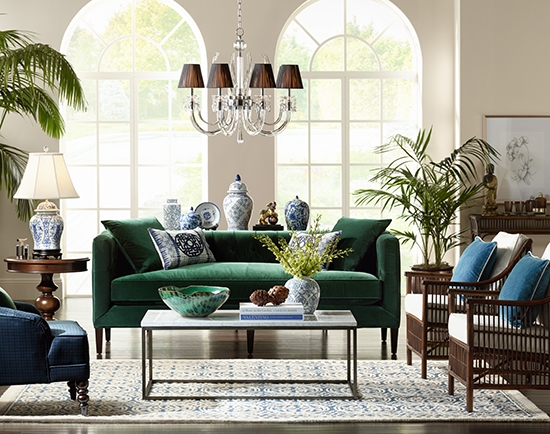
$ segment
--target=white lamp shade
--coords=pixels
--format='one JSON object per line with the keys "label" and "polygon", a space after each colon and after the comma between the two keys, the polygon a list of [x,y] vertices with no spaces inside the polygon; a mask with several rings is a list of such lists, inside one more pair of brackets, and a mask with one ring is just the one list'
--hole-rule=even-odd
{"label": "white lamp shade", "polygon": [[19,187],[14,197],[18,199],[52,199],[75,198],[79,197],[74,187],[64,160],[63,154],[46,152],[44,153],[30,153],[27,165]]}

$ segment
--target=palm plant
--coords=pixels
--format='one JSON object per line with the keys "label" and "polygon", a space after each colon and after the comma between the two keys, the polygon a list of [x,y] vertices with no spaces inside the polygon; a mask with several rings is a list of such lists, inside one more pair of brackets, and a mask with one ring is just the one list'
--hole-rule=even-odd
{"label": "palm plant", "polygon": [[[54,138],[59,138],[64,134],[65,125],[58,106],[57,98],[77,110],[84,110],[86,103],[81,83],[72,67],[64,55],[47,45],[35,43],[29,34],[14,30],[0,31],[0,189],[6,188],[8,198],[12,201],[25,169],[28,156],[26,151],[5,143],[1,131],[8,114],[12,113],[30,117],[36,121],[45,133]],[[26,222],[33,214],[34,202],[27,200],[16,200],[17,217]]]}
{"label": "palm plant", "polygon": [[392,231],[403,243],[411,243],[419,248],[422,256],[422,263],[414,268],[443,268],[448,265],[443,260],[444,256],[449,250],[462,244],[462,236],[466,229],[460,230],[457,221],[459,210],[475,205],[475,201],[481,197],[483,190],[483,182],[476,182],[477,176],[476,163],[486,164],[499,157],[499,153],[486,141],[473,137],[452,152],[449,156],[435,163],[427,152],[432,134],[431,130],[419,130],[416,140],[400,135],[393,136],[388,143],[377,147],[375,152],[381,154],[396,153],[400,155],[387,166],[377,170],[370,181],[379,185],[379,189],[358,189],[354,193],[358,205],[371,203],[381,205],[383,210],[397,207],[401,212],[399,217],[408,223],[412,230]]}

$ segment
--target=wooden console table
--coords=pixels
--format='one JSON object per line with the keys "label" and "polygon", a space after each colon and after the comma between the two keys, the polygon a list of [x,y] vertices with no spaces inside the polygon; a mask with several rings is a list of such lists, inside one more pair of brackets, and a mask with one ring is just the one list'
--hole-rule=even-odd
{"label": "wooden console table", "polygon": [[496,235],[498,232],[503,231],[510,233],[537,234],[546,235],[550,235],[550,215],[508,215],[484,216],[477,214],[473,214],[469,216],[472,240],[477,236],[483,239],[487,235]]}
{"label": "wooden console table", "polygon": [[60,308],[60,300],[52,293],[58,288],[53,279],[54,273],[65,273],[86,271],[89,258],[63,259],[18,259],[9,257],[3,260],[7,263],[7,271],[12,272],[39,274],[41,275],[41,283],[35,288],[42,294],[35,300],[35,305],[40,311],[44,319],[49,320],[53,319],[55,312]]}

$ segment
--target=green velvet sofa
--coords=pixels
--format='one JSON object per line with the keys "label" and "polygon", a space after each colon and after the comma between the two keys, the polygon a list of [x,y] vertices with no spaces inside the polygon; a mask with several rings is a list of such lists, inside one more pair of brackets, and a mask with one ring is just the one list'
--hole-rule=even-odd
{"label": "green velvet sofa", "polygon": [[[172,269],[164,269],[146,227],[163,229],[156,219],[132,219],[106,222],[112,225],[93,240],[92,284],[93,296],[93,321],[96,332],[97,353],[102,353],[103,333],[105,328],[106,341],[110,341],[110,329],[114,327],[138,327],[145,312],[150,309],[168,309],[158,296],[158,288],[164,286],[213,285],[230,287],[231,296],[221,309],[238,309],[239,303],[249,301],[250,294],[257,289],[268,289],[275,285],[284,284],[290,277],[276,261],[272,253],[253,237],[254,231],[204,231],[205,238],[215,258],[215,262],[194,264]],[[330,264],[329,269],[316,274],[314,278],[320,284],[321,296],[318,310],[352,310],[359,327],[382,328],[382,342],[386,341],[388,327],[391,331],[391,355],[396,355],[401,303],[400,284],[400,248],[398,240],[385,230],[391,221],[343,218],[338,221],[333,230],[342,232],[338,246],[342,248],[352,247],[353,253]],[[274,239],[281,236],[288,240],[292,234],[287,231],[262,231]],[[250,353],[253,336],[252,330],[248,335]]]}

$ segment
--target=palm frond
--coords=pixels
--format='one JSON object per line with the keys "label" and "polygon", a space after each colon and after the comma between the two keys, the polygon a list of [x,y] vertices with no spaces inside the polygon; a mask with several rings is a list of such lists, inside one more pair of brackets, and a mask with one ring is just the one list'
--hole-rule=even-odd
{"label": "palm frond", "polygon": [[471,206],[482,196],[483,182],[476,182],[478,164],[486,164],[498,158],[498,152],[485,141],[474,137],[467,141],[440,162],[435,162],[428,153],[428,148],[432,135],[432,130],[421,129],[414,140],[401,135],[394,135],[387,143],[376,148],[377,153],[395,153],[399,155],[385,167],[377,169],[369,181],[379,187],[370,189],[359,189],[354,192],[357,205],[373,204],[381,207],[382,211],[395,208],[401,211],[400,218],[416,230],[414,231],[391,231],[404,242],[411,242],[419,247],[426,266],[432,258],[436,265],[442,265],[444,254],[450,249],[462,244],[463,230],[455,229],[458,212]]}

